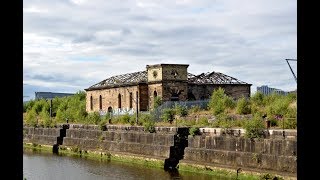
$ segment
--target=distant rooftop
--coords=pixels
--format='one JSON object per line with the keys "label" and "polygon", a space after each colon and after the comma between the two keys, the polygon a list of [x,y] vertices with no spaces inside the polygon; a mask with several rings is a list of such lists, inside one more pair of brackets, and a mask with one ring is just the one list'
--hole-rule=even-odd
{"label": "distant rooftop", "polygon": [[[107,88],[123,86],[132,85],[136,85],[140,83],[147,83],[147,71],[138,71],[140,72],[128,73],[126,74],[113,76],[93,85],[86,89],[84,90],[91,90],[96,89]],[[195,74],[188,73],[188,83],[191,84],[249,84],[247,83],[239,80],[233,77],[226,75],[222,73],[216,72],[212,72],[202,73],[198,75],[193,75]]]}

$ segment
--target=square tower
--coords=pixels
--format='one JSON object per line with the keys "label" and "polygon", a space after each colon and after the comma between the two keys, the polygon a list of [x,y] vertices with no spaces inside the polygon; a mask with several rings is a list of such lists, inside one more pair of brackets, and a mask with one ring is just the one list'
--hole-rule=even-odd
{"label": "square tower", "polygon": [[148,90],[149,94],[149,107],[153,107],[154,102],[154,98],[158,96],[164,101],[183,101],[187,100],[187,91],[188,73],[187,69],[189,65],[185,64],[158,64],[154,65],[146,65],[147,71]]}

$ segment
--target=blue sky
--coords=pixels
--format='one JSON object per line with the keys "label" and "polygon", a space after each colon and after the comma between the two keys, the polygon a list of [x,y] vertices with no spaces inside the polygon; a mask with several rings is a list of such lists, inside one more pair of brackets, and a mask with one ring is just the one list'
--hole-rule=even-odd
{"label": "blue sky", "polygon": [[[172,63],[189,64],[188,72],[195,74],[214,71],[223,73],[248,83],[253,84],[251,89],[254,93],[257,86],[266,85],[288,91],[295,90],[297,86],[285,59],[297,59],[297,2],[292,0],[258,0],[254,1],[244,0],[240,1],[236,0],[181,0],[177,1],[169,0],[107,0],[69,0],[48,1],[44,0],[23,0],[23,94],[26,100],[34,98],[34,92],[41,91],[75,93],[111,76],[144,70],[147,64]],[[293,61],[289,63],[297,75],[297,63]]]}

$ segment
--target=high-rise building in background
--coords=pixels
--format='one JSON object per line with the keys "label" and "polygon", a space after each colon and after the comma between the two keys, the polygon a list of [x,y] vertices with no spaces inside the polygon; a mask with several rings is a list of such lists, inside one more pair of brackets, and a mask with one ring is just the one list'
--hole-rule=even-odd
{"label": "high-rise building in background", "polygon": [[71,93],[65,93],[49,92],[35,92],[35,97],[36,101],[38,99],[52,99],[56,97],[63,97],[75,95]]}
{"label": "high-rise building in background", "polygon": [[282,95],[287,95],[289,92],[284,91],[279,89],[268,87],[267,85],[263,85],[259,87],[257,87],[257,91],[261,92],[262,94],[267,95],[274,93],[272,92]]}

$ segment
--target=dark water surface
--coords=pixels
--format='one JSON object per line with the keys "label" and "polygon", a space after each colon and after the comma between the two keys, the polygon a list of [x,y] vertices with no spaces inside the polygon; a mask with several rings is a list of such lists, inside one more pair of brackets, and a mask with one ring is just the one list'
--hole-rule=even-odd
{"label": "dark water surface", "polygon": [[106,179],[111,180],[124,179],[128,180],[143,179],[157,180],[158,179],[162,180],[173,179],[200,180],[223,179],[204,174],[185,172],[179,172],[171,173],[159,168],[152,168],[139,165],[124,163],[113,161],[108,162],[104,161],[85,159],[77,157],[64,156],[47,153],[31,152],[25,151],[23,154],[23,177],[29,180],[70,180]]}

